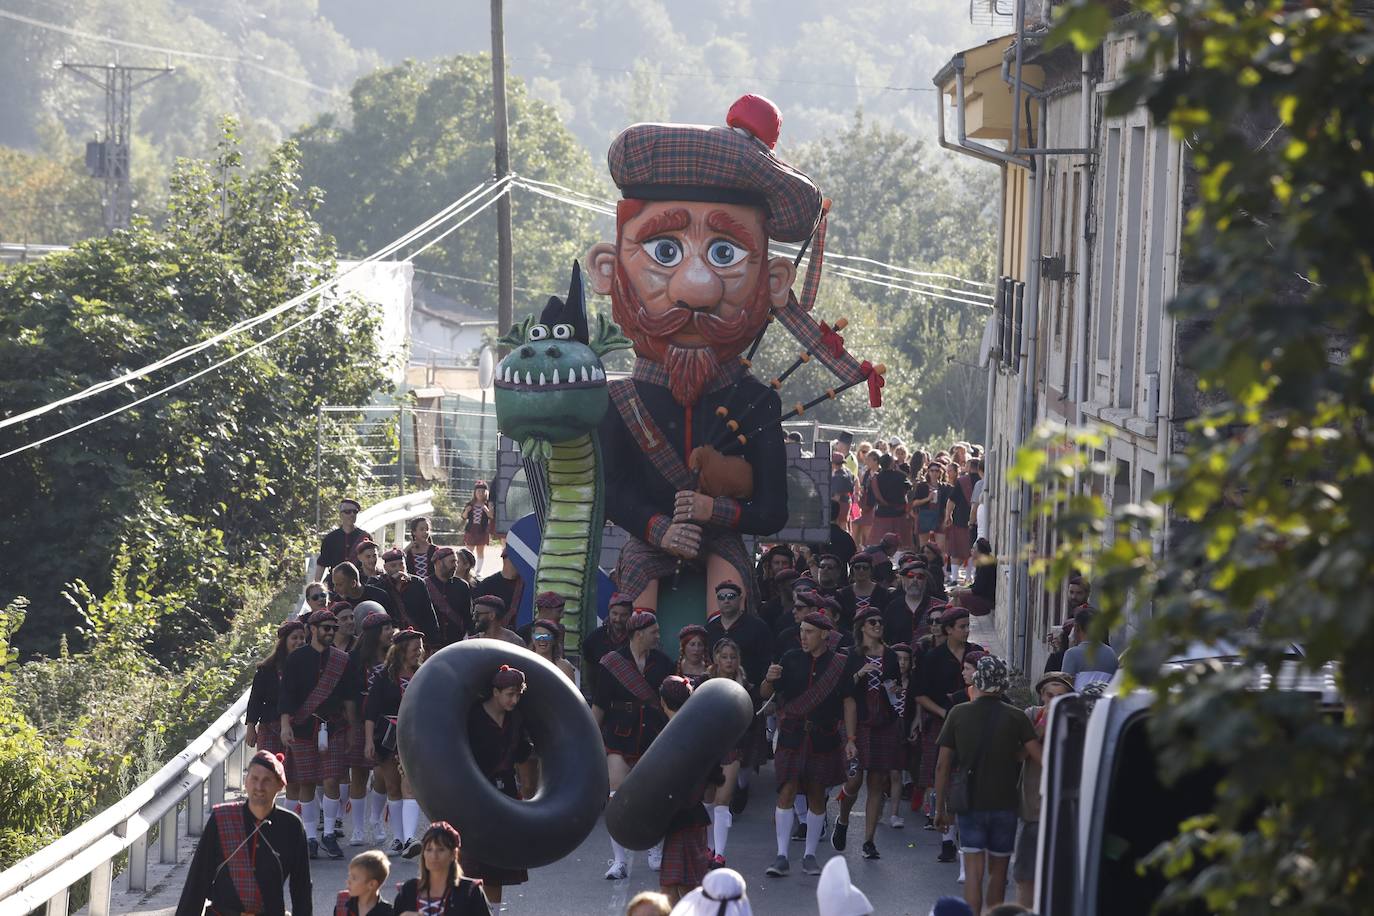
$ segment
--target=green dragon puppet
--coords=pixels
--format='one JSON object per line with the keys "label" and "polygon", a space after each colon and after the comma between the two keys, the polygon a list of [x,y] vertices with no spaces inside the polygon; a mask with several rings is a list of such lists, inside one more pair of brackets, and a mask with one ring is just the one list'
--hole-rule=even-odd
{"label": "green dragon puppet", "polygon": [[596,572],[604,523],[603,465],[596,430],[610,404],[602,355],[632,346],[617,325],[598,313],[595,337],[590,337],[580,265],[574,262],[567,300],[551,297],[538,319],[526,318],[498,341],[511,351],[498,365],[494,382],[497,422],[501,433],[520,444],[523,459],[546,463],[549,497],[534,591],[553,591],[565,599],[565,613],[577,621],[595,618]]}

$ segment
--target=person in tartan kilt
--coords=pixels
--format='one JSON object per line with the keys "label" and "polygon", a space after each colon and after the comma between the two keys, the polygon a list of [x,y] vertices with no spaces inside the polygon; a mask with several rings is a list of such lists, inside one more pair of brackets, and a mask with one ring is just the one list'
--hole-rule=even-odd
{"label": "person in tartan kilt", "polygon": [[[741,356],[768,321],[772,310],[788,306],[796,270],[791,258],[768,256],[769,240],[805,242],[821,222],[823,200],[814,182],[773,154],[782,116],[770,101],[750,94],[734,103],[723,127],[640,123],[623,130],[609,148],[608,168],[623,197],[617,206],[615,243],[599,243],[588,252],[589,280],[596,293],[611,296],[613,318],[634,344],[636,359],[630,378],[609,383],[612,404],[599,430],[608,481],[606,516],[631,534],[616,572],[617,589],[635,598],[636,607],[656,608],[659,580],[687,562],[704,568],[708,595],[727,579],[751,584],[752,564],[740,535],[771,535],[782,527],[787,519],[786,457],[778,392],[751,374]],[[703,467],[713,459],[731,467],[728,486],[707,483]],[[727,444],[740,446],[742,462],[716,452]],[[750,593],[747,603],[757,610],[758,596]]]}
{"label": "person in tartan kilt", "polygon": [[842,852],[846,845],[849,816],[861,786],[866,780],[865,839],[862,850],[865,859],[880,859],[874,840],[885,794],[890,788],[890,773],[901,765],[903,757],[905,700],[898,690],[901,674],[897,654],[885,644],[883,637],[884,624],[882,614],[877,608],[870,607],[859,613],[855,621],[857,647],[851,655],[846,680],[853,702],[846,705],[846,735],[858,761],[858,772],[851,775],[840,794],[840,812],[831,836],[832,846]]}
{"label": "person in tartan kilt", "polygon": [[[607,653],[602,659],[592,702],[592,712],[601,730],[606,753],[610,792],[613,796],[638,760],[667,723],[660,707],[658,692],[665,678],[674,675],[674,661],[658,649],[660,627],[654,613],[640,610],[632,614],[627,625],[629,637],[625,646]],[[609,881],[629,877],[625,849],[612,838],[611,843],[613,857],[605,876]],[[661,861],[661,847],[655,847],[648,855],[651,869],[657,870]]]}
{"label": "person in tartan kilt", "polygon": [[246,800],[214,805],[191,861],[174,916],[244,916],[285,916],[284,883],[290,882],[291,910],[297,916],[312,916],[312,889],[305,832],[299,816],[275,806],[275,798],[287,781],[281,755],[259,749],[249,761],[244,786]]}
{"label": "person in tartan kilt", "polygon": [[[279,706],[281,738],[287,749],[287,770],[291,782],[299,785],[299,795],[311,858],[316,858],[321,844],[332,859],[344,857],[334,832],[340,808],[339,785],[344,777],[350,725],[358,719],[355,699],[360,689],[348,663],[348,654],[332,644],[338,628],[337,617],[328,609],[312,612],[306,620],[311,639],[288,657],[282,681]],[[317,838],[315,786],[323,785],[325,830],[323,838]]]}
{"label": "person in tartan kilt", "polygon": [[[711,822],[703,803],[707,787],[720,785],[725,781],[720,766],[716,765],[703,781],[684,797],[681,805],[670,821],[662,845],[663,850],[659,881],[661,889],[674,905],[687,893],[700,884],[712,865],[712,855],[707,843],[706,831]],[[678,674],[664,679],[659,691],[661,708],[666,719],[670,720],[690,697],[693,691],[691,680]]]}
{"label": "person in tartan kilt", "polygon": [[759,692],[763,699],[778,697],[778,725],[774,764],[778,790],[775,824],[778,856],[766,873],[775,877],[787,875],[790,868],[787,853],[793,818],[793,802],[800,791],[808,798],[805,849],[802,865],[804,874],[821,874],[816,857],[824,816],[827,789],[845,781],[844,754],[854,749],[842,745],[840,727],[846,704],[854,704],[844,681],[849,658],[845,651],[832,651],[828,637],[835,630],[831,617],[815,611],[804,618],[799,632],[801,647],[787,652],[779,663],[771,665]]}

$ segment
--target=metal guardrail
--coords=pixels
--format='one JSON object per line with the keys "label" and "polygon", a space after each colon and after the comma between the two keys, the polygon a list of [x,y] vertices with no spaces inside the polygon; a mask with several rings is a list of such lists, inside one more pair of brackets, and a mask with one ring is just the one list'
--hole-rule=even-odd
{"label": "metal guardrail", "polygon": [[[70,887],[90,875],[89,916],[110,916],[116,858],[128,851],[127,883],[131,891],[147,890],[150,831],[159,824],[159,862],[176,864],[178,851],[178,810],[183,801],[187,804],[187,834],[200,836],[210,808],[224,800],[227,789],[241,789],[245,761],[245,715],[249,696],[246,690],[229,709],[155,774],[123,798],[63,837],[0,873],[0,916],[23,916],[40,909],[48,916],[68,916]],[[403,526],[408,518],[432,513],[432,490],[397,497],[371,506],[359,515],[358,524],[378,536],[387,525]]]}

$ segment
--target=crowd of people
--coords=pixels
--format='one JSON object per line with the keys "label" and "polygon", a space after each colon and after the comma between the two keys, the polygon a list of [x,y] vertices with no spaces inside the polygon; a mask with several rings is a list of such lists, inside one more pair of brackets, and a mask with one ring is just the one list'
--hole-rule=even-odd
{"label": "crowd of people", "polygon": [[[748,690],[758,714],[752,727],[687,798],[648,857],[667,905],[687,906],[726,867],[731,827],[747,808],[755,776],[772,761],[776,856],[766,874],[781,879],[791,871],[791,842],[802,843],[801,872],[821,876],[820,843],[846,849],[851,811],[864,796],[862,857],[880,859],[881,830],[902,830],[913,814],[919,828],[941,832],[939,862],[958,863],[970,913],[1002,904],[1009,875],[1027,905],[1034,867],[1040,735],[1047,701],[1116,664],[1109,646],[1085,639],[1092,611],[1082,579],[1079,618],[1062,632],[1063,652],[1036,688],[1042,705],[1019,711],[1007,704],[1008,666],[969,639],[970,618],[993,610],[995,581],[992,548],[978,533],[982,484],[979,448],[960,443],[929,458],[896,442],[853,445],[843,436],[831,446],[834,475],[832,537],[828,544],[771,544],[762,551],[753,582],[721,582],[708,597],[704,624],[685,626],[665,653],[658,618],[625,594],[613,595],[604,623],[583,638],[578,666],[564,656],[563,600],[551,591],[534,596],[535,619],[517,630],[514,622],[525,584],[505,554],[501,570],[479,579],[477,548],[491,537],[484,486],[465,510],[470,548],[436,545],[427,519],[412,520],[408,544],[386,548],[357,526],[358,501],[340,500],[338,527],[324,536],[302,613],[279,626],[275,649],[257,666],[248,707],[248,743],[259,751],[252,761],[279,779],[302,850],[299,856],[272,856],[277,888],[290,876],[295,912],[305,912],[295,888],[312,858],[343,858],[343,845],[377,847],[354,858],[349,871],[348,913],[486,913],[526,872],[492,866],[467,855],[455,828],[443,822],[427,826],[396,753],[396,722],[405,689],[428,655],[463,638],[493,638],[525,646],[554,665],[584,693],[602,734],[612,795],[660,733],[706,679],[730,678]],[[474,756],[498,792],[528,799],[538,786],[537,761],[519,709],[526,688],[522,671],[503,667],[468,720]],[[259,814],[250,797],[230,830],[208,831],[183,899],[185,916],[236,892],[244,873],[269,861],[253,853],[246,868],[224,849],[278,840]],[[387,853],[420,862],[420,874],[389,907],[377,895],[391,865]],[[608,880],[629,876],[627,851],[613,841]],[[221,912],[264,912],[239,895],[240,906],[215,906]],[[838,898],[854,900],[846,872]]]}

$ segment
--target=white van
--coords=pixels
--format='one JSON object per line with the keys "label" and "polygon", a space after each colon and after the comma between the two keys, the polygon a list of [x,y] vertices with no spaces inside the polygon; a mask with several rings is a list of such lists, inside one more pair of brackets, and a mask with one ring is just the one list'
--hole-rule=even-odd
{"label": "white van", "polygon": [[[1092,704],[1077,694],[1056,698],[1051,706],[1044,740],[1035,911],[1046,916],[1149,916],[1167,881],[1155,870],[1139,876],[1135,866],[1162,842],[1175,836],[1180,822],[1211,809],[1222,770],[1214,765],[1192,771],[1170,787],[1162,783],[1155,751],[1146,732],[1154,695],[1148,691],[1121,692],[1119,674],[1104,696]],[[1277,689],[1300,691],[1312,695],[1314,714],[1339,711],[1341,705],[1332,668],[1316,675],[1300,670],[1297,661],[1288,661],[1279,672]],[[1235,662],[1236,648],[1224,645],[1199,646],[1169,662],[1175,666]],[[1270,689],[1274,679],[1264,674],[1255,683],[1255,689]],[[1176,913],[1206,913],[1203,909],[1185,909]]]}

